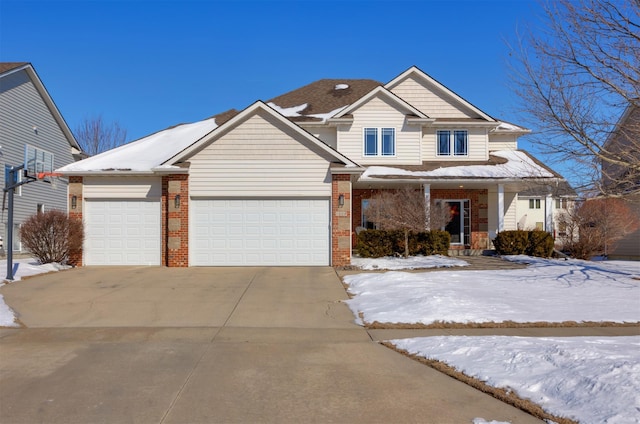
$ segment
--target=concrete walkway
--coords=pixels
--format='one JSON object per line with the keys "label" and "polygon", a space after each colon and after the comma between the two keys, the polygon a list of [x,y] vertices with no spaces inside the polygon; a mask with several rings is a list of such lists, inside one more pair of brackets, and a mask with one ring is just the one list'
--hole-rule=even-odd
{"label": "concrete walkway", "polygon": [[537,419],[374,342],[366,330],[353,324],[353,315],[341,301],[347,296],[333,268],[194,268],[184,269],[131,267],[127,268],[83,268],[36,277],[0,288],[0,293],[17,313],[25,329],[0,329],[0,422],[7,423],[341,423],[471,423],[474,418],[522,423],[539,423]]}

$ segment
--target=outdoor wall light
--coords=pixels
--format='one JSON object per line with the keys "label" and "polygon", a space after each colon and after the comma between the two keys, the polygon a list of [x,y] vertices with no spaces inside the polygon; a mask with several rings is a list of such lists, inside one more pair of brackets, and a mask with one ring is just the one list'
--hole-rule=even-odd
{"label": "outdoor wall light", "polygon": [[74,194],[71,198],[71,207],[72,209],[76,209],[77,207],[77,196],[75,195]]}
{"label": "outdoor wall light", "polygon": [[344,195],[342,194],[340,194],[338,198],[338,204],[340,207],[344,206]]}
{"label": "outdoor wall light", "polygon": [[176,195],[174,199],[174,205],[176,209],[179,209],[180,207],[180,195]]}

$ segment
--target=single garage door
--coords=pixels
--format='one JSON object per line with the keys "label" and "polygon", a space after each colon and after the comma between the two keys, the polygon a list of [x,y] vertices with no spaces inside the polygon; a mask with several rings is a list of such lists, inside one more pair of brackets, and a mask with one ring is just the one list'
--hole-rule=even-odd
{"label": "single garage door", "polygon": [[161,261],[160,251],[161,247],[160,202],[147,200],[86,200],[84,216],[85,228],[84,261],[86,265],[160,265]]}
{"label": "single garage door", "polygon": [[329,199],[246,199],[242,200],[220,199],[197,199],[192,201],[191,252],[191,264],[197,266],[223,266],[227,265],[272,266],[310,265],[325,266],[330,262]]}

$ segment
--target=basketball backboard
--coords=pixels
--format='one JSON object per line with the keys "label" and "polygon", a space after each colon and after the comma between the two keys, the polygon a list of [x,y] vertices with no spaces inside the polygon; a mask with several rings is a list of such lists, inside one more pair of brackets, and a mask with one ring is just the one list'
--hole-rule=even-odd
{"label": "basketball backboard", "polygon": [[25,145],[24,164],[24,168],[26,175],[34,178],[43,179],[40,174],[47,173],[52,173],[54,168],[54,154],[52,153],[28,144]]}

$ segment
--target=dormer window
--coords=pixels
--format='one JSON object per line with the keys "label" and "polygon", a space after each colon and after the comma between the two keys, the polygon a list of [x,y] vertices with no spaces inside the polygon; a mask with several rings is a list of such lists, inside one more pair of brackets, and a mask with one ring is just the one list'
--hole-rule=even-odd
{"label": "dormer window", "polygon": [[468,153],[468,132],[465,130],[437,130],[437,154],[440,156],[466,156]]}
{"label": "dormer window", "polygon": [[364,128],[364,156],[395,156],[395,128],[372,128]]}

